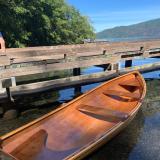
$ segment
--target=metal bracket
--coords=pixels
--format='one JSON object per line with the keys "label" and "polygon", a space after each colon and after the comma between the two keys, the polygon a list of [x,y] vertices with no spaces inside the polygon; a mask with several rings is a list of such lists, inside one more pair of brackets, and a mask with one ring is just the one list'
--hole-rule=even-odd
{"label": "metal bracket", "polygon": [[6,90],[7,96],[9,101],[14,102],[14,100],[11,93],[10,88],[11,87],[17,86],[16,85],[16,81],[15,77],[10,77],[12,78],[0,79],[0,87],[1,89],[5,88]]}

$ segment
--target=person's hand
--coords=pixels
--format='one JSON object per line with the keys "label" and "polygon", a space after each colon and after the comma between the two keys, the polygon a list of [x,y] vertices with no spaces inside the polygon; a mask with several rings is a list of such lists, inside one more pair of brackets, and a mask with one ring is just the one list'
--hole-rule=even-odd
{"label": "person's hand", "polygon": [[5,50],[5,42],[3,38],[4,37],[0,37],[0,52],[3,52],[4,54]]}

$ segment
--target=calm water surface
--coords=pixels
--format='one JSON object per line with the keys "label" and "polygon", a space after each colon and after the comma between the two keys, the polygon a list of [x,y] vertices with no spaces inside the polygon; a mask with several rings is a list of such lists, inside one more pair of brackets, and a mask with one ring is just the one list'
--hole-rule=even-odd
{"label": "calm water surface", "polygon": [[[160,160],[160,71],[153,71],[155,72],[146,73],[142,75],[146,78],[147,85],[147,95],[145,101],[135,119],[131,122],[129,126],[118,135],[101,148],[84,159],[85,160]],[[74,88],[70,88],[57,91],[51,91],[32,95],[28,96],[19,97],[15,97],[17,101],[16,106],[21,111],[19,117],[13,120],[6,120],[0,119],[0,134],[2,135],[33,120],[54,109],[61,104],[69,101],[76,97]],[[83,85],[81,89],[81,94],[99,85],[101,83],[96,83],[88,85]],[[92,67],[82,71],[82,74],[85,74],[93,72],[101,72],[103,69],[96,67]],[[156,61],[159,59],[151,59],[150,61],[147,59],[142,61],[143,63],[148,63],[152,61]],[[133,65],[142,63],[141,59],[133,62]],[[149,81],[147,79],[155,79]],[[123,68],[123,61],[121,65]],[[27,110],[28,107],[31,110]]]}

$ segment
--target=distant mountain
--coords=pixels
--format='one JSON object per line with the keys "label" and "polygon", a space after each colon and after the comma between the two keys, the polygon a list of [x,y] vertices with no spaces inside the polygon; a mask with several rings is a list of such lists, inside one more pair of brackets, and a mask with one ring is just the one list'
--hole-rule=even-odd
{"label": "distant mountain", "polygon": [[154,38],[160,38],[160,18],[158,19],[156,19],[140,23],[132,25],[126,26],[121,26],[109,29],[107,29],[97,33],[96,36],[97,39],[118,38],[139,38],[137,37],[144,38],[149,38],[147,37]]}

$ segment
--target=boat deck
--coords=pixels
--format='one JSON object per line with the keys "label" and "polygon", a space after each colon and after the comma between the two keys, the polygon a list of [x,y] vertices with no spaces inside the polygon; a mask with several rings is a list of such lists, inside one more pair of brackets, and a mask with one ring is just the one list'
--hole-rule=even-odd
{"label": "boat deck", "polygon": [[13,156],[19,160],[54,160],[62,160],[76,152],[78,152],[96,141],[112,130],[113,128],[122,123],[129,118],[134,111],[138,108],[138,104],[142,94],[143,90],[141,86],[141,82],[136,74],[131,74],[125,77],[125,76],[121,79],[117,79],[105,84],[67,104],[66,106],[47,117],[28,127],[23,130],[7,139],[2,143],[3,150]]}

